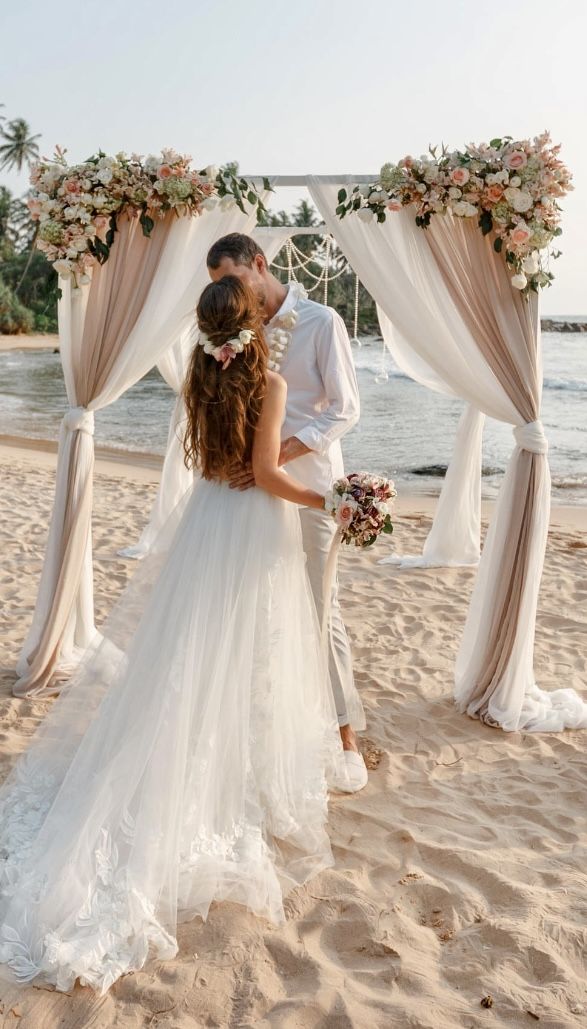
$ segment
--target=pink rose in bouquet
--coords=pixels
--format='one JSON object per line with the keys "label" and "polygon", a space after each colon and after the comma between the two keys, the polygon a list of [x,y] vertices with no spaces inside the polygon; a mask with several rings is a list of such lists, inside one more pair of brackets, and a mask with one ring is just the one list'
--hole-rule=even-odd
{"label": "pink rose in bouquet", "polygon": [[394,531],[391,519],[391,503],[396,494],[393,482],[382,477],[363,472],[350,474],[336,481],[326,498],[325,505],[338,527],[342,542],[362,547],[373,545],[381,533],[390,534]]}

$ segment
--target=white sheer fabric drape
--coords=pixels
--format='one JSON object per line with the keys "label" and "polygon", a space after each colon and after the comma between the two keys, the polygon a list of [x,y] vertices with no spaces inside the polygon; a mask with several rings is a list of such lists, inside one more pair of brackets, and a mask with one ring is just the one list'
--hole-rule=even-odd
{"label": "white sheer fabric drape", "polygon": [[[178,217],[169,230],[154,277],[139,315],[121,351],[117,354],[99,391],[85,409],[78,406],[74,370],[79,363],[90,284],[73,291],[70,280],[61,280],[62,295],[58,307],[61,357],[69,406],[61,425],[54,506],[33,620],[17,663],[18,682],[14,686],[15,695],[36,695],[60,679],[67,678],[94,635],[92,556],[89,512],[78,519],[76,493],[91,512],[91,490],[87,489],[94,462],[93,428],[95,412],[112,403],[152,367],[193,321],[193,312],[201,289],[198,271],[198,255],[207,249],[220,233],[250,229],[256,220],[256,210],[245,213],[236,208],[224,212],[219,224],[217,212],[204,212],[199,218]],[[63,539],[64,510],[72,505],[76,511],[76,520],[88,525],[84,540],[75,540],[75,546],[84,548],[83,560],[74,560],[75,574],[67,579],[66,588],[71,591],[71,611],[65,631],[59,634],[49,672],[40,674],[30,681],[31,662],[52,619],[54,594],[72,541]],[[74,462],[70,460],[72,447],[79,448]],[[75,478],[70,482],[70,470],[73,466]]]}
{"label": "white sheer fabric drape", "polygon": [[[177,395],[171,416],[164,462],[159,487],[148,521],[137,543],[118,551],[119,555],[125,558],[140,559],[149,552],[158,534],[179,501],[193,482],[194,473],[186,468],[182,441],[185,428],[185,408],[180,394],[187,369],[194,337],[193,324],[188,327],[159,360],[157,367],[164,379]],[[268,262],[272,262],[291,234],[291,226],[264,227],[258,226],[248,231],[264,252]],[[194,269],[197,263],[200,295],[209,280],[206,262],[208,247],[193,255]],[[226,215],[221,212],[213,212],[212,217],[217,218],[217,238],[236,229],[226,228]]]}
{"label": "white sheer fabric drape", "polygon": [[[516,442],[484,551],[457,662],[455,699],[460,709],[507,730],[554,731],[569,727],[587,726],[587,707],[573,690],[541,691],[534,684],[533,647],[538,589],[543,563],[549,515],[550,477],[541,422],[531,422],[518,405],[522,386],[538,410],[540,398],[536,393],[540,370],[537,300],[531,296],[526,314],[536,326],[531,350],[523,337],[519,311],[504,270],[491,263],[490,250],[482,253],[483,271],[473,266],[470,253],[462,253],[462,275],[489,275],[492,290],[502,305],[482,312],[490,319],[492,333],[512,338],[510,358],[516,368],[517,388],[510,388],[501,371],[499,379],[488,360],[486,334],[475,337],[461,315],[424,231],[415,225],[413,212],[406,208],[379,224],[348,215],[342,222],[336,215],[338,186],[310,178],[309,187],[313,200],[360,279],[419,357],[457,394],[483,413],[512,425]],[[454,256],[463,227],[446,225]],[[524,540],[524,558],[520,561],[517,547],[507,546],[514,536]],[[500,654],[491,654],[491,639],[497,634],[500,639]],[[516,596],[504,600],[504,582]],[[520,502],[528,496],[527,508]]]}
{"label": "white sheer fabric drape", "polygon": [[185,409],[181,392],[193,340],[192,328],[187,328],[158,361],[157,367],[161,375],[176,395],[171,415],[164,461],[158,490],[148,520],[137,543],[117,552],[122,557],[140,559],[148,553],[162,527],[175,507],[194,482],[194,472],[187,468],[184,460],[183,437],[185,429]]}
{"label": "white sheer fabric drape", "polygon": [[[421,555],[391,555],[381,560],[380,564],[391,564],[403,567],[469,566],[478,564],[480,551],[482,439],[485,416],[471,405],[466,405],[458,425],[453,453],[441,491],[431,528]],[[378,304],[377,311],[383,338],[396,363],[409,377],[431,389],[446,395],[455,396],[454,392],[414,350],[406,339],[393,329],[392,322]]]}

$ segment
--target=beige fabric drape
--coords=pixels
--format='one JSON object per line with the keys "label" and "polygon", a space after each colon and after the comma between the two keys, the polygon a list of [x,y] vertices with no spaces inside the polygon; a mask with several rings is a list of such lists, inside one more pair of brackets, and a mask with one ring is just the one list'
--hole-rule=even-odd
{"label": "beige fabric drape", "polygon": [[[109,261],[93,270],[79,352],[71,354],[74,395],[69,397],[71,408],[64,417],[59,440],[56,500],[50,530],[50,540],[33,622],[19,667],[20,677],[13,690],[16,696],[38,695],[54,682],[61,649],[79,599],[79,589],[83,571],[91,557],[92,478],[94,453],[93,438],[93,413],[86,408],[100,393],[139,316],[157,270],[174,216],[170,214],[156,223],[150,238],[144,237],[138,218],[121,217]],[[64,484],[65,504],[58,503],[59,484]],[[66,676],[70,669],[64,665],[60,677]],[[81,649],[89,643],[89,639],[80,639]],[[85,604],[89,603],[86,577]]]}
{"label": "beige fabric drape", "polygon": [[[536,423],[540,413],[541,379],[537,296],[533,293],[527,298],[512,288],[506,262],[494,249],[494,234],[483,236],[472,219],[434,218],[425,235],[450,295],[485,359],[519,414],[519,424]],[[502,528],[506,545],[493,558],[499,563],[494,572],[496,586],[491,607],[477,637],[474,659],[460,669],[462,692],[458,702],[461,708],[493,724],[497,721],[489,710],[491,698],[503,679],[519,633],[528,633],[530,626],[520,618],[525,591],[532,588],[536,577],[530,580],[527,573],[533,551],[544,552],[546,537],[536,538],[537,507],[544,503],[545,486],[550,490],[546,446],[541,443],[541,453],[518,447],[512,458],[515,485],[512,504],[507,513],[507,525]],[[540,523],[545,526],[544,511],[540,511]]]}

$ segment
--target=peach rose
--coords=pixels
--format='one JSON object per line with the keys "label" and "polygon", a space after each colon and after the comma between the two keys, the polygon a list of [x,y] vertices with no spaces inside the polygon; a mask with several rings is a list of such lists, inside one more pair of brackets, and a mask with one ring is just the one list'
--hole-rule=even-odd
{"label": "peach rose", "polygon": [[524,167],[527,163],[527,157],[524,151],[513,151],[504,158],[504,163],[507,168],[514,170]]}
{"label": "peach rose", "polygon": [[469,181],[470,175],[469,170],[464,167],[457,167],[451,171],[450,175],[452,180],[456,185],[460,186],[465,185]]}
{"label": "peach rose", "polygon": [[528,242],[532,235],[532,230],[523,222],[519,222],[510,234],[511,241],[516,245],[522,245]]}
{"label": "peach rose", "polygon": [[400,201],[396,199],[390,199],[387,203],[387,209],[394,212],[400,211],[402,209],[402,205]]}
{"label": "peach rose", "polygon": [[81,190],[80,184],[75,180],[65,180],[64,184],[64,188],[67,194],[78,194]]}
{"label": "peach rose", "polygon": [[93,220],[93,224],[95,228],[97,236],[102,236],[107,228],[108,224],[108,218],[103,215],[97,215]]}
{"label": "peach rose", "polygon": [[28,207],[31,215],[33,219],[38,219],[41,213],[42,206],[39,200],[34,198],[30,198],[27,202]]}
{"label": "peach rose", "polygon": [[172,176],[173,172],[169,165],[163,164],[159,169],[157,174],[160,179],[166,179]]}
{"label": "peach rose", "polygon": [[498,184],[493,184],[487,188],[486,192],[486,196],[493,202],[498,202],[501,198],[503,194],[503,188]]}

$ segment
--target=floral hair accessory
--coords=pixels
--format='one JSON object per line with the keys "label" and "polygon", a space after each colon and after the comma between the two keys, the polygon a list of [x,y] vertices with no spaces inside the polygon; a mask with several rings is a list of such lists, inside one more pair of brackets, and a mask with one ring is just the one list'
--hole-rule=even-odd
{"label": "floral hair accessory", "polygon": [[204,333],[200,332],[198,343],[204,348],[204,352],[213,356],[215,360],[222,364],[222,370],[226,370],[237,355],[243,352],[244,348],[255,338],[255,333],[249,329],[241,329],[237,337],[228,339],[225,343],[219,346],[215,346]]}

